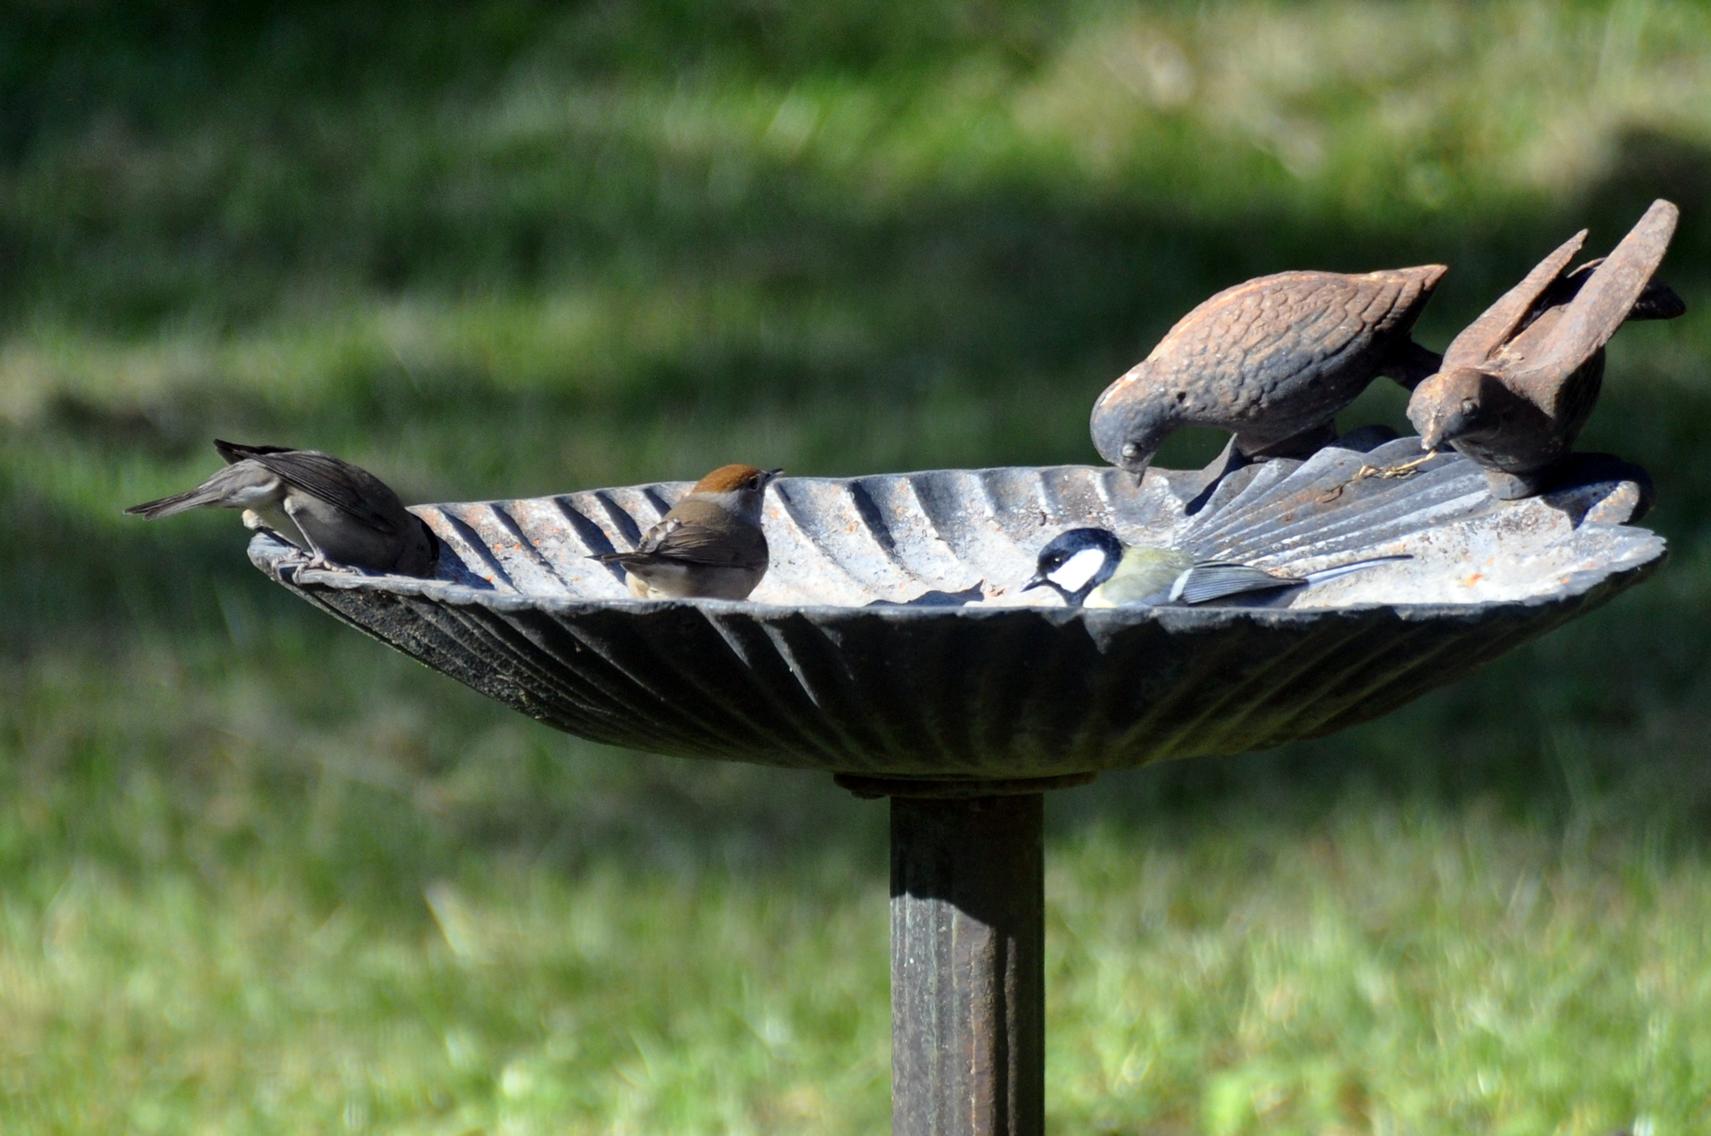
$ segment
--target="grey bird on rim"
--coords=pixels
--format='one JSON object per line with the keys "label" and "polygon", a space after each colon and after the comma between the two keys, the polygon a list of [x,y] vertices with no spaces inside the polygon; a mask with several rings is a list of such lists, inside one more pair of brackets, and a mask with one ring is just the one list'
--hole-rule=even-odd
{"label": "grey bird on rim", "polygon": [[125,513],[155,519],[202,507],[242,509],[247,527],[266,528],[311,556],[308,567],[349,567],[369,572],[424,576],[432,574],[438,555],[438,542],[423,521],[407,510],[390,487],[366,470],[323,452],[274,446],[254,446],[216,440],[213,445],[229,464],[191,490],[128,507]]}

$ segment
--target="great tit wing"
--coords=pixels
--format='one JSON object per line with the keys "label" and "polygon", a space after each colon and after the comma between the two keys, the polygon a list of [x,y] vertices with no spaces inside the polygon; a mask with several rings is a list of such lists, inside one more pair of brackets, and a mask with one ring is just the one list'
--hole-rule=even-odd
{"label": "great tit wing", "polygon": [[1190,605],[1203,603],[1240,594],[1301,586],[1305,581],[1298,578],[1278,575],[1260,568],[1236,562],[1206,561],[1197,563],[1179,575],[1170,588],[1168,600]]}

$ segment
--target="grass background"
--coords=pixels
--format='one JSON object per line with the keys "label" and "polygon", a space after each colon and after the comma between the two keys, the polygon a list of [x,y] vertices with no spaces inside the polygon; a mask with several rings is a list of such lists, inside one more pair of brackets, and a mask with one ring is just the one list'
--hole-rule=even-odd
{"label": "grass background", "polygon": [[[22,0],[0,14],[0,622],[0,1128],[3,1132],[852,1132],[881,1130],[889,1109],[884,814],[811,776],[673,761],[559,737],[309,612],[246,565],[243,531],[224,514],[145,526],[117,510],[206,476],[212,435],[325,447],[379,471],[414,500],[512,496],[692,475],[731,459],[819,474],[1091,459],[1084,408],[1186,309],[1224,284],[1279,268],[1452,264],[1420,334],[1439,346],[1544,251],[1584,224],[1605,247],[1660,194],[1684,207],[1666,275],[1696,311],[1619,337],[1587,447],[1617,450],[1654,470],[1672,564],[1633,594],[1382,722],[1272,753],[1116,775],[1054,797],[1048,812],[1049,1119],[1054,1132],[1694,1134],[1711,1114],[1711,670],[1706,664],[1711,477],[1706,451],[1711,159],[1711,11],[1683,2],[1046,4],[646,3],[282,6]],[[1376,388],[1345,419],[1402,422],[1399,394]],[[1183,437],[1165,464],[1210,457],[1217,438]]]}

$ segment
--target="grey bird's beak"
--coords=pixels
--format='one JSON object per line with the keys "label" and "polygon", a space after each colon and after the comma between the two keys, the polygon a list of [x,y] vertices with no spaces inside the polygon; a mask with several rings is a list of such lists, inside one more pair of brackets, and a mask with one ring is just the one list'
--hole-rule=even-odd
{"label": "grey bird's beak", "polygon": [[1044,574],[1037,572],[1019,589],[1022,591],[1030,590],[1041,586],[1045,586],[1048,582]]}

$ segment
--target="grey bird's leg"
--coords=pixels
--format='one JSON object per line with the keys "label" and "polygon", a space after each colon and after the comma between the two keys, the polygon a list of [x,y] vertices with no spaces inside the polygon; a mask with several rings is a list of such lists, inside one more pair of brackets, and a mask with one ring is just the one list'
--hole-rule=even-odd
{"label": "grey bird's leg", "polygon": [[312,554],[304,567],[326,570],[331,570],[334,566],[325,552],[314,539],[308,528],[298,516],[299,509],[295,506],[292,498],[288,495],[281,506],[296,526]]}

